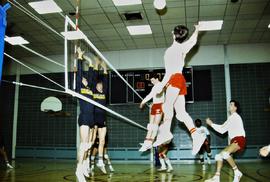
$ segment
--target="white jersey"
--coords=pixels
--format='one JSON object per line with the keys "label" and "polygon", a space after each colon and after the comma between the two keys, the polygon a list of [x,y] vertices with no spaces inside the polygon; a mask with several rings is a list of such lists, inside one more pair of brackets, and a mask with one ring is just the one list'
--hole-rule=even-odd
{"label": "white jersey", "polygon": [[196,29],[195,31],[191,37],[186,41],[182,43],[179,43],[175,41],[173,43],[165,52],[164,58],[165,70],[165,75],[162,81],[162,84],[164,87],[169,80],[172,74],[178,73],[182,73],[183,68],[185,64],[185,59],[186,55],[196,43],[197,42],[197,38],[198,32]]}
{"label": "white jersey", "polygon": [[199,127],[196,127],[196,131],[198,131],[198,133],[202,134],[206,139],[208,134],[209,135],[210,135],[209,130],[204,126],[200,126],[202,127],[197,128]]}
{"label": "white jersey", "polygon": [[155,84],[152,88],[150,93],[146,96],[142,102],[145,103],[152,99],[153,97],[153,104],[164,103],[164,92],[162,92],[158,94],[157,95],[157,91],[155,90],[159,89],[159,88],[161,84],[160,82],[159,82]]}
{"label": "white jersey", "polygon": [[213,129],[214,129],[218,132],[222,134],[226,132],[228,132],[228,135],[229,139],[232,139],[237,136],[241,136],[245,137],[245,132],[242,119],[240,115],[239,114],[235,112],[228,117],[227,121],[225,121],[222,125],[214,124],[211,125]]}

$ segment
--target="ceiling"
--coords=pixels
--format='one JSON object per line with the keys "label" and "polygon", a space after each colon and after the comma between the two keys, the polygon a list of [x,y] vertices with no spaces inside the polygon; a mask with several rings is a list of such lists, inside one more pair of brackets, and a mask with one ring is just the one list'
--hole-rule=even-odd
{"label": "ceiling", "polygon": [[[270,43],[270,30],[268,26],[270,22],[270,0],[240,0],[234,4],[229,0],[167,0],[167,8],[165,12],[159,13],[153,8],[153,0],[142,0],[143,4],[130,6],[115,7],[112,0],[80,0],[80,8],[79,27],[100,51],[111,51],[133,49],[162,48],[170,45],[172,40],[171,32],[174,26],[180,24],[186,24],[192,31],[194,24],[200,20],[224,20],[222,30],[218,31],[212,31],[202,34],[199,41],[200,45],[236,44],[257,43]],[[64,46],[63,39],[28,16],[24,13],[13,6],[8,12],[8,31],[9,35],[21,35],[31,43],[27,46],[38,52],[46,55],[59,54],[63,54]],[[58,14],[39,15],[27,4],[34,0],[17,0],[19,3],[32,12],[58,32],[64,31],[64,18]],[[153,34],[147,35],[130,36],[126,28],[127,25],[142,25],[144,24],[150,24]],[[64,15],[68,15],[70,12],[74,12],[76,5],[76,0],[54,0],[62,8]],[[139,20],[127,21],[122,18],[122,14],[128,12],[141,12],[144,20]],[[13,55],[21,57],[32,56],[34,55],[21,48],[16,46],[11,48]],[[71,18],[75,21],[75,16]]]}

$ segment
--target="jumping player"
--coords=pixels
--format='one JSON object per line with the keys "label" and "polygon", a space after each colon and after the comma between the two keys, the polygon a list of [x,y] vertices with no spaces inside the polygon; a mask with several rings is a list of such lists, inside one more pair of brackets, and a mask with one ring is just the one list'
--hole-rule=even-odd
{"label": "jumping player", "polygon": [[195,127],[192,119],[186,111],[185,106],[185,96],[187,93],[186,82],[184,76],[182,75],[182,71],[185,64],[185,59],[186,55],[196,43],[199,30],[198,24],[195,26],[195,30],[192,36],[187,40],[188,35],[189,31],[187,27],[182,25],[177,25],[172,32],[173,36],[173,42],[171,46],[167,49],[164,56],[165,68],[165,75],[159,87],[155,93],[160,93],[166,85],[165,103],[163,105],[164,119],[164,123],[160,125],[160,131],[157,137],[157,139],[153,146],[158,146],[171,140],[173,136],[170,130],[171,126],[172,119],[174,114],[174,109],[176,112],[176,118],[180,121],[184,122],[190,133],[193,140],[193,144],[192,153],[194,156],[199,151],[202,145],[205,140],[205,137],[197,131]]}
{"label": "jumping player", "polygon": [[[89,136],[90,134],[91,136],[94,131],[94,117],[93,119],[94,111],[94,107],[92,104],[80,99],[79,98],[80,112],[78,120],[80,135],[80,145],[77,154],[77,166],[76,171],[75,173],[79,181],[80,182],[86,182],[85,177],[89,177],[88,171],[87,170],[87,166],[84,165],[83,162],[85,159],[88,152],[87,152],[91,147],[92,143],[89,143]],[[82,67],[82,62],[84,59],[84,51],[82,51],[79,46],[77,50],[78,62],[78,73],[76,79],[76,91],[81,94],[87,97],[88,98],[93,99],[93,65],[91,59],[87,60],[89,65],[88,72],[84,74]]]}
{"label": "jumping player", "polygon": [[153,99],[153,103],[151,107],[150,120],[149,124],[147,125],[147,129],[148,131],[146,137],[142,146],[139,150],[139,151],[143,152],[151,148],[152,148],[153,141],[154,141],[158,132],[158,128],[163,115],[162,106],[162,105],[164,102],[164,92],[159,93],[161,94],[156,94],[155,91],[159,86],[160,83],[159,78],[157,74],[153,74],[153,75],[150,80],[153,85],[151,92],[144,98],[140,105],[140,108],[144,108],[143,107],[149,100]]}
{"label": "jumping player", "polygon": [[[105,138],[107,133],[106,118],[106,111],[95,106],[94,111],[94,116],[95,124],[97,127],[97,132],[99,140],[98,153],[98,157],[97,167],[105,174],[107,173],[105,167],[103,160],[104,156],[104,154]],[[105,62],[101,62],[99,58],[95,56],[95,61],[100,63],[101,66],[103,70],[103,74],[99,75],[98,69],[94,70],[96,82],[96,85],[94,91],[94,100],[100,104],[106,106],[107,91],[108,83],[108,77],[107,66]]]}
{"label": "jumping player", "polygon": [[230,140],[231,141],[229,146],[228,146],[215,156],[215,160],[217,161],[217,167],[215,175],[211,178],[207,180],[204,181],[207,182],[220,182],[220,174],[223,163],[223,160],[226,160],[230,165],[234,171],[234,178],[233,182],[239,182],[242,176],[242,174],[235,163],[235,162],[232,157],[232,154],[238,152],[242,152],[244,149],[246,144],[245,133],[245,132],[242,119],[240,115],[239,116],[240,110],[240,106],[238,102],[234,100],[232,100],[231,99],[229,108],[230,114],[230,115],[227,120],[221,125],[215,124],[208,118],[206,119],[206,123],[219,133],[223,134],[228,131],[228,136]]}

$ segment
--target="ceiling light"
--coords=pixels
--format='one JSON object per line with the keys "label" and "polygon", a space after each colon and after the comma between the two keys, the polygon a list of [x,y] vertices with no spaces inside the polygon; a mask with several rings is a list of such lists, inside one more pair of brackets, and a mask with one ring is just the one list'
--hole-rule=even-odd
{"label": "ceiling light", "polygon": [[135,5],[142,4],[141,0],[112,0],[115,6],[120,6]]}
{"label": "ceiling light", "polygon": [[268,28],[270,28],[270,24],[269,23]]}
{"label": "ceiling light", "polygon": [[73,40],[84,39],[85,37],[85,35],[79,30],[75,31],[71,31],[65,32],[61,32],[62,35],[69,40]]}
{"label": "ceiling light", "polygon": [[22,37],[21,36],[9,37],[6,36],[4,39],[5,41],[12,45],[18,45],[29,44],[29,42]]}
{"label": "ceiling light", "polygon": [[199,31],[205,31],[220,30],[222,28],[223,20],[216,20],[214,21],[199,21]]}
{"label": "ceiling light", "polygon": [[62,9],[53,1],[55,0],[44,0],[42,1],[32,2],[28,3],[32,8],[40,14],[42,14],[57,13],[62,12]]}
{"label": "ceiling light", "polygon": [[150,25],[139,25],[137,26],[127,26],[128,32],[129,30],[130,35],[141,35],[148,34],[152,34],[152,29],[151,31]]}
{"label": "ceiling light", "polygon": [[154,4],[153,2],[155,8],[159,10],[161,10],[165,8],[166,6],[166,0],[154,0]]}

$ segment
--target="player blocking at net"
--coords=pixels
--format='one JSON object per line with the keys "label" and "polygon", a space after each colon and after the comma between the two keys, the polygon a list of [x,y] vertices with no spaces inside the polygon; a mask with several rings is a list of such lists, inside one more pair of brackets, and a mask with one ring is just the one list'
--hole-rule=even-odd
{"label": "player blocking at net", "polygon": [[[76,176],[80,182],[86,182],[85,177],[89,177],[89,174],[87,170],[87,163],[85,163],[85,160],[88,153],[88,151],[91,147],[92,146],[91,139],[89,139],[89,136],[93,136],[94,128],[94,105],[79,98],[80,112],[78,120],[80,136],[80,143],[79,148],[77,154],[77,164],[76,173],[75,171]],[[78,67],[76,81],[76,92],[77,92],[83,95],[88,98],[93,99],[93,66],[91,58],[87,60],[88,64],[88,69],[87,73],[84,72],[82,66],[84,51],[82,51],[80,47],[77,49]]]}

